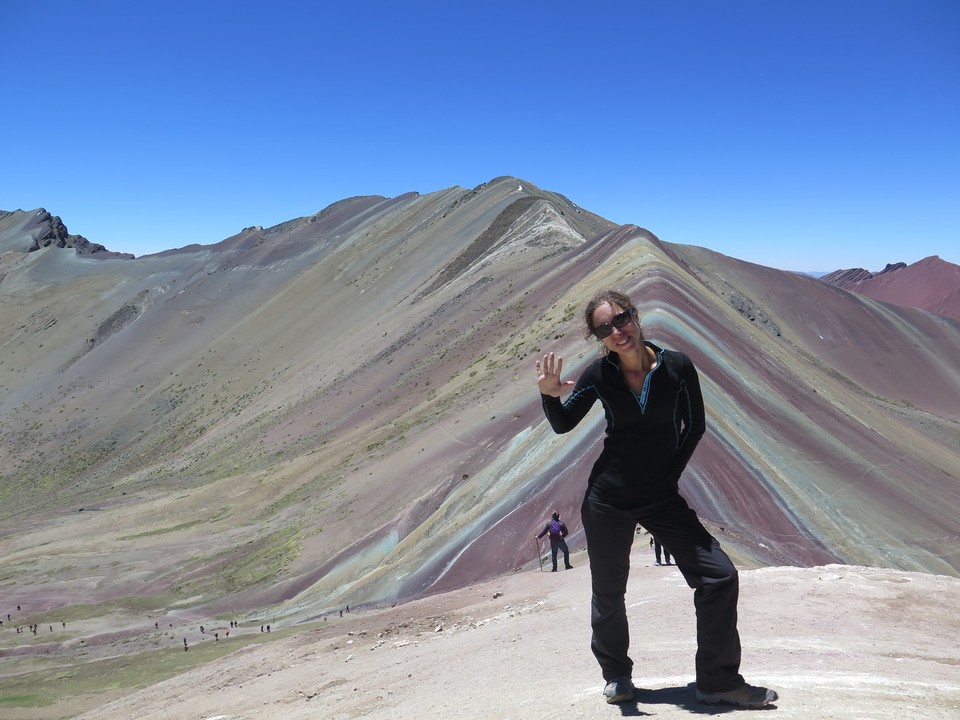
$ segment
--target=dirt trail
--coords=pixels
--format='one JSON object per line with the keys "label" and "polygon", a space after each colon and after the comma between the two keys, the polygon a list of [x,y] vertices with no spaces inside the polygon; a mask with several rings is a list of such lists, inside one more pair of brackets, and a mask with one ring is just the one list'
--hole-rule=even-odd
{"label": "dirt trail", "polygon": [[[386,720],[552,717],[595,719],[631,716],[676,719],[747,711],[698,705],[693,697],[694,620],[691,593],[675,568],[650,566],[649,552],[637,551],[627,597],[637,686],[644,688],[638,703],[612,707],[601,700],[602,682],[589,648],[589,570],[584,557],[575,556],[575,569],[558,573],[524,572],[458,591],[383,610],[352,612],[300,633],[244,649],[157,684],[90,708],[81,717],[89,720],[185,718],[211,720],[331,718]],[[761,711],[781,720],[919,718],[955,719],[960,716],[960,617],[955,610],[960,599],[960,579],[863,567],[830,566],[806,569],[774,567],[741,572],[740,627],[744,650],[742,671],[750,683],[772,685],[782,696],[774,708]]]}

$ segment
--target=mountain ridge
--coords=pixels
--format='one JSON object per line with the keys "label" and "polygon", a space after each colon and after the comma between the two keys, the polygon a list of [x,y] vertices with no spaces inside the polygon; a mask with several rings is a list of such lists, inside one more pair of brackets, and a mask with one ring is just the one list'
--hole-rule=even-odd
{"label": "mountain ridge", "polygon": [[883,270],[875,274],[861,268],[835,271],[821,278],[823,282],[860,294],[871,299],[924,310],[960,320],[960,266],[948,262],[935,255],[922,259],[910,265],[902,262],[888,264]]}

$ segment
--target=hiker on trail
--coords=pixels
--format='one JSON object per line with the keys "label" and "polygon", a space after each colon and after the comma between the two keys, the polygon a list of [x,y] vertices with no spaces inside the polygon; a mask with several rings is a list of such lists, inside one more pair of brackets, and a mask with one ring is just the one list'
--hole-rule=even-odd
{"label": "hiker on trail", "polygon": [[[630,551],[638,523],[669,546],[678,567],[694,594],[697,621],[696,696],[700,702],[751,708],[764,706],[778,699],[775,691],[746,684],[739,672],[741,649],[737,627],[738,573],[732,562],[679,493],[678,481],[705,430],[705,414],[697,371],[687,355],[660,347],[645,340],[636,308],[628,295],[615,290],[603,290],[590,300],[583,313],[588,337],[594,336],[601,345],[602,355],[588,364],[576,381],[562,379],[562,358],[550,352],[535,364],[544,413],[555,433],[567,433],[579,424],[598,400],[607,418],[603,448],[590,473],[581,512],[591,569],[592,597],[591,610],[592,648],[606,683],[602,694],[609,704],[635,700],[625,598],[630,565]],[[560,397],[571,391],[564,402]]]}
{"label": "hiker on trail", "polygon": [[536,536],[538,540],[545,535],[549,535],[551,549],[552,565],[552,571],[556,573],[557,569],[558,551],[562,551],[564,559],[565,569],[572,569],[569,559],[569,550],[564,538],[568,535],[568,530],[566,526],[560,519],[559,512],[554,511],[551,518],[546,524],[542,531]]}
{"label": "hiker on trail", "polygon": [[[671,565],[671,556],[669,550],[664,546],[653,536],[651,536],[651,544],[654,548],[655,560],[655,566],[667,565]],[[665,562],[661,562],[661,557],[665,557]],[[661,555],[661,549],[663,554]]]}

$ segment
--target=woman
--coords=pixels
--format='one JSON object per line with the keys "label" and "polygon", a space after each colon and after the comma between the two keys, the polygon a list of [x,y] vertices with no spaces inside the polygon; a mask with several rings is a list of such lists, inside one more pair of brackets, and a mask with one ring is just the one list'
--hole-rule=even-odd
{"label": "woman", "polygon": [[[635,699],[625,598],[633,536],[638,523],[669,548],[677,566],[694,592],[697,619],[696,692],[699,702],[759,708],[778,699],[775,691],[746,684],[739,672],[741,653],[737,623],[738,571],[677,490],[680,476],[705,431],[704,409],[697,372],[687,355],[659,347],[645,340],[632,299],[619,291],[605,289],[588,302],[584,316],[588,333],[602,343],[604,355],[591,363],[576,382],[561,380],[562,359],[551,352],[535,365],[545,414],[555,432],[566,433],[579,423],[598,399],[607,417],[603,450],[593,466],[581,510],[592,576],[592,648],[606,682],[603,694],[609,704]],[[562,403],[560,397],[572,386],[572,394]]]}

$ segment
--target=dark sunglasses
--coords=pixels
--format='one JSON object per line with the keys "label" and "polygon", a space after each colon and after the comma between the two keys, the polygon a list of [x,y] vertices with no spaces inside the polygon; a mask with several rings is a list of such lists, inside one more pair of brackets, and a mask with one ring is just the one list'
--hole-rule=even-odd
{"label": "dark sunglasses", "polygon": [[612,332],[614,328],[621,329],[627,325],[630,321],[636,317],[636,308],[631,308],[614,316],[609,323],[603,323],[594,327],[593,334],[599,339],[603,339],[609,336]]}

